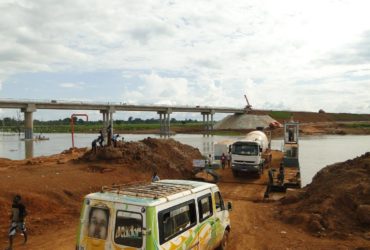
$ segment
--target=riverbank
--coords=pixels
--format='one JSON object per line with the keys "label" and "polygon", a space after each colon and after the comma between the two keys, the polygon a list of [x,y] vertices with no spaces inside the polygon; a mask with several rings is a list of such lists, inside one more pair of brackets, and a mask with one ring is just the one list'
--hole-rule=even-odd
{"label": "riverbank", "polygon": [[[47,157],[38,157],[27,160],[15,161],[0,158],[0,190],[2,194],[0,201],[0,211],[4,216],[0,217],[0,248],[5,248],[7,240],[6,236],[8,228],[8,215],[10,211],[10,202],[13,195],[17,193],[21,194],[29,212],[27,223],[30,236],[29,241],[25,246],[20,246],[21,236],[16,238],[17,249],[75,249],[75,236],[79,220],[82,197],[88,193],[100,190],[101,186],[116,183],[126,183],[136,181],[149,181],[153,170],[157,170],[161,178],[183,178],[190,173],[192,159],[200,157],[200,152],[196,149],[172,140],[146,139],[138,142],[124,143],[119,150],[101,150],[95,157],[86,148],[67,150],[62,153]],[[365,231],[361,234],[357,234],[345,232],[346,237],[340,238],[329,235],[317,235],[308,230],[305,223],[288,223],[285,219],[281,218],[282,210],[299,215],[295,208],[285,207],[279,201],[262,199],[267,178],[266,174],[260,179],[233,179],[230,169],[220,170],[222,178],[219,185],[225,200],[233,202],[233,210],[231,214],[232,231],[230,237],[230,249],[305,249],[309,248],[320,249],[338,249],[339,245],[346,249],[365,248],[369,242]],[[358,165],[365,168],[369,176],[368,165],[370,157],[359,159],[350,164],[352,168]],[[320,189],[321,192],[325,198],[325,189]],[[338,210],[344,209],[346,205],[342,204],[343,207],[337,207]],[[368,226],[361,229],[368,230]],[[351,177],[346,179],[351,182]],[[359,181],[354,179],[357,185]]]}
{"label": "riverbank", "polygon": [[[345,122],[320,122],[300,123],[300,136],[319,135],[370,135],[370,121],[349,121]],[[114,133],[123,134],[159,134],[160,129],[158,124],[149,124],[151,125],[139,126],[134,126],[126,127],[126,125],[114,125]],[[172,125],[170,130],[171,134],[201,134],[205,132],[202,124],[192,124],[190,125]],[[70,133],[70,127],[66,125],[57,129],[47,128],[41,128],[35,127],[34,132],[35,134],[46,133]],[[244,135],[252,130],[214,130],[209,134],[216,135],[228,135],[235,136]],[[102,126],[95,126],[75,125],[75,133],[98,133]],[[282,137],[283,133],[283,128],[276,128],[272,130],[272,137],[275,138]]]}

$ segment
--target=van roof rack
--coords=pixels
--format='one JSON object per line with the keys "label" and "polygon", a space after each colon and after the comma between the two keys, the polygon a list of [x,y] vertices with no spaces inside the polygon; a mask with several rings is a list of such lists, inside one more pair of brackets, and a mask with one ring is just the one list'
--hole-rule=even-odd
{"label": "van roof rack", "polygon": [[148,183],[143,182],[139,183],[135,183],[123,184],[108,186],[103,186],[101,192],[109,192],[119,194],[136,197],[149,198],[156,199],[163,198],[167,198],[167,196],[173,195],[185,191],[191,191],[194,187],[190,185],[186,184],[155,182]]}

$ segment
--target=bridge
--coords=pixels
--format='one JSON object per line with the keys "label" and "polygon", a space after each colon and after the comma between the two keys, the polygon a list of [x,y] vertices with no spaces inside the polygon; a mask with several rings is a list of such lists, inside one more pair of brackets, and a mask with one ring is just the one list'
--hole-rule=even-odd
{"label": "bridge", "polygon": [[98,111],[102,114],[104,127],[105,129],[110,125],[113,133],[113,113],[120,111],[126,111],[155,112],[159,115],[160,125],[160,135],[168,135],[170,132],[170,115],[175,112],[200,113],[203,117],[203,125],[206,133],[208,133],[213,130],[213,115],[216,113],[228,113],[241,114],[246,112],[246,109],[242,108],[217,107],[205,106],[192,106],[184,105],[180,106],[162,105],[134,105],[125,103],[105,102],[107,103],[91,102],[83,102],[69,101],[51,100],[47,101],[26,100],[0,99],[0,109],[19,109],[24,113],[25,131],[25,139],[33,139],[33,113],[39,109],[54,110],[94,110]]}

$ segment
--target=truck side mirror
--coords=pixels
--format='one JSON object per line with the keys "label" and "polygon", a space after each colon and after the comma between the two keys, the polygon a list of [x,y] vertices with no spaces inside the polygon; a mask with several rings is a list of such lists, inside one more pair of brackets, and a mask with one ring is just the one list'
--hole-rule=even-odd
{"label": "truck side mirror", "polygon": [[262,148],[260,146],[259,150],[261,154],[262,152]]}
{"label": "truck side mirror", "polygon": [[232,211],[232,203],[230,201],[227,203],[227,207],[228,211]]}

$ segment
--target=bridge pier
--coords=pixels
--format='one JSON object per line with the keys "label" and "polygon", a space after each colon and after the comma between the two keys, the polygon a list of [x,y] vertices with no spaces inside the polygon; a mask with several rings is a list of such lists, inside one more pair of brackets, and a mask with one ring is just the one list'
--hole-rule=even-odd
{"label": "bridge pier", "polygon": [[[103,134],[104,140],[106,143],[106,145],[110,146],[113,134],[113,113],[115,113],[115,111],[113,107],[108,108],[110,109],[104,110],[100,110],[100,114],[101,112],[103,116],[103,128],[102,132]],[[110,127],[109,131],[108,132],[108,127]]]}
{"label": "bridge pier", "polygon": [[33,112],[37,111],[36,110],[36,106],[33,104],[28,104],[26,108],[20,110],[24,113],[24,118],[25,132],[24,130],[25,135],[25,139],[28,140],[33,139]]}
{"label": "bridge pier", "polygon": [[208,134],[213,131],[213,116],[215,112],[216,111],[212,110],[209,112],[203,112],[201,113],[203,117],[203,123],[204,133]]}
{"label": "bridge pier", "polygon": [[166,111],[162,111],[156,112],[159,114],[160,130],[160,135],[170,136],[170,114],[173,112],[170,109]]}

